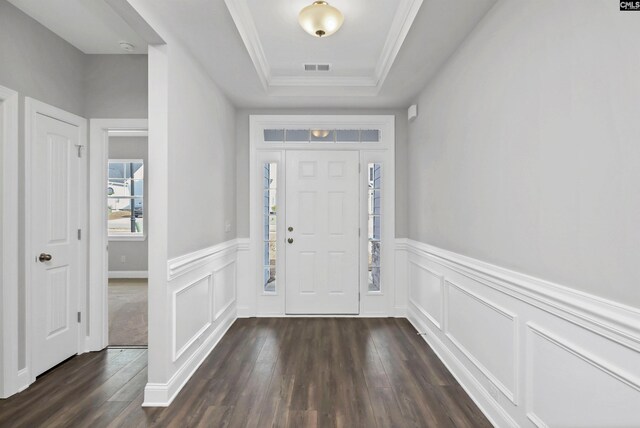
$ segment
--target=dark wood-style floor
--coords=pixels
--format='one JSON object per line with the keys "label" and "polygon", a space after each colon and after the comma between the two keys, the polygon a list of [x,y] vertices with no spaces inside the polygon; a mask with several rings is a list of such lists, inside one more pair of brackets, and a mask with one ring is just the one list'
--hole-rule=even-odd
{"label": "dark wood-style floor", "polygon": [[146,346],[148,335],[148,279],[109,279],[108,288],[109,332],[109,346]]}
{"label": "dark wood-style floor", "polygon": [[487,427],[491,425],[407,320],[385,319],[325,319],[291,318],[287,319],[243,319],[236,322],[168,408],[142,408],[142,393],[146,378],[146,349],[111,349],[98,353],[80,355],[44,375],[29,389],[0,403],[0,427],[133,427],[146,426],[195,427],[334,427]]}

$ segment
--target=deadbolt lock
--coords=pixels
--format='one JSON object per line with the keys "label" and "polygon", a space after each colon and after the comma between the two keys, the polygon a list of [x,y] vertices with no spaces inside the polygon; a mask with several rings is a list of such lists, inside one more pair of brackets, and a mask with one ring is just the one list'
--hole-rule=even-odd
{"label": "deadbolt lock", "polygon": [[293,230],[293,227],[289,226],[288,229],[289,232],[293,232],[294,228]]}

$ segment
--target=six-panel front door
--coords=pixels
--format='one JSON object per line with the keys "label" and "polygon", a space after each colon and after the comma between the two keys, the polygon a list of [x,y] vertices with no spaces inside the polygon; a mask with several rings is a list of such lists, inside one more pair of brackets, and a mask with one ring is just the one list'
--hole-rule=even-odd
{"label": "six-panel front door", "polygon": [[359,314],[359,154],[355,151],[286,151],[286,227],[285,234],[286,258],[286,301],[285,306],[287,314]]}
{"label": "six-panel front door", "polygon": [[33,251],[31,262],[31,292],[33,315],[33,375],[38,375],[78,352],[77,296],[78,284],[78,239],[77,235],[78,215],[78,182],[79,160],[77,155],[79,134],[78,127],[37,113],[32,142],[32,161],[30,177],[31,187],[31,247]]}

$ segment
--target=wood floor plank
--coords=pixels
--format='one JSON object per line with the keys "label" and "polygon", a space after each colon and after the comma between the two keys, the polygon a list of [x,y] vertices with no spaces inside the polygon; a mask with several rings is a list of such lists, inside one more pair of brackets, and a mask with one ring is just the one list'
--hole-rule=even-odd
{"label": "wood floor plank", "polygon": [[110,397],[108,401],[112,402],[114,401],[119,402],[121,401],[126,402],[130,402],[134,400],[144,388],[147,382],[147,368],[146,366],[128,382],[123,386],[115,393]]}
{"label": "wood floor plank", "polygon": [[110,350],[78,356],[43,376],[28,390],[0,402],[0,427],[180,427],[381,427],[490,427],[490,423],[429,347],[406,320],[383,319],[313,318],[284,318],[262,319],[238,319],[168,408],[142,408],[144,386],[147,380],[146,350]]}
{"label": "wood floor plank", "polygon": [[381,428],[386,427],[403,427],[408,425],[403,416],[396,397],[392,388],[388,387],[386,388],[372,388],[370,392],[372,404],[376,420],[376,425]]}
{"label": "wood floor plank", "polygon": [[231,406],[210,406],[204,413],[200,421],[195,426],[199,428],[224,428],[229,426],[229,422],[232,414],[235,408]]}
{"label": "wood floor plank", "polygon": [[143,402],[143,393],[142,390],[136,398],[130,402],[122,412],[110,421],[108,421],[107,428],[132,427],[143,427],[152,426],[152,424],[148,422],[148,417],[143,408],[141,407]]}
{"label": "wood floor plank", "polygon": [[[116,350],[110,349],[99,353],[87,354],[77,358],[81,366],[79,370],[75,370],[76,357],[43,376],[32,386],[27,390],[2,402],[0,406],[0,426],[6,423],[11,427],[42,425],[68,411],[65,405],[76,400],[99,387],[122,368],[143,354],[147,350]],[[57,371],[65,372],[67,376],[61,377]],[[46,402],[47,406],[42,406],[42,402]],[[61,389],[67,393],[60,394]],[[87,358],[92,359],[85,364]],[[56,409],[53,415],[51,409]]]}
{"label": "wood floor plank", "polygon": [[139,355],[121,368],[100,385],[92,388],[84,387],[77,391],[74,399],[68,401],[63,404],[62,408],[58,410],[54,416],[47,419],[47,424],[58,426],[76,426],[83,420],[91,419],[90,415],[106,403],[105,402],[134,378],[141,370],[145,369],[147,365],[146,352]]}

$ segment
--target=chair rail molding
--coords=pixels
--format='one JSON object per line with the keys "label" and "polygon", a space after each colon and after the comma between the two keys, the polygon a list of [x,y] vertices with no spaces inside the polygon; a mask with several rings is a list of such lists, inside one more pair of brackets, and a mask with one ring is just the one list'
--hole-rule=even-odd
{"label": "chair rail molding", "polygon": [[495,426],[640,426],[640,413],[636,411],[640,398],[640,310],[610,301],[557,284],[497,266],[410,239],[396,239],[397,278],[405,280],[408,304],[407,317]]}

